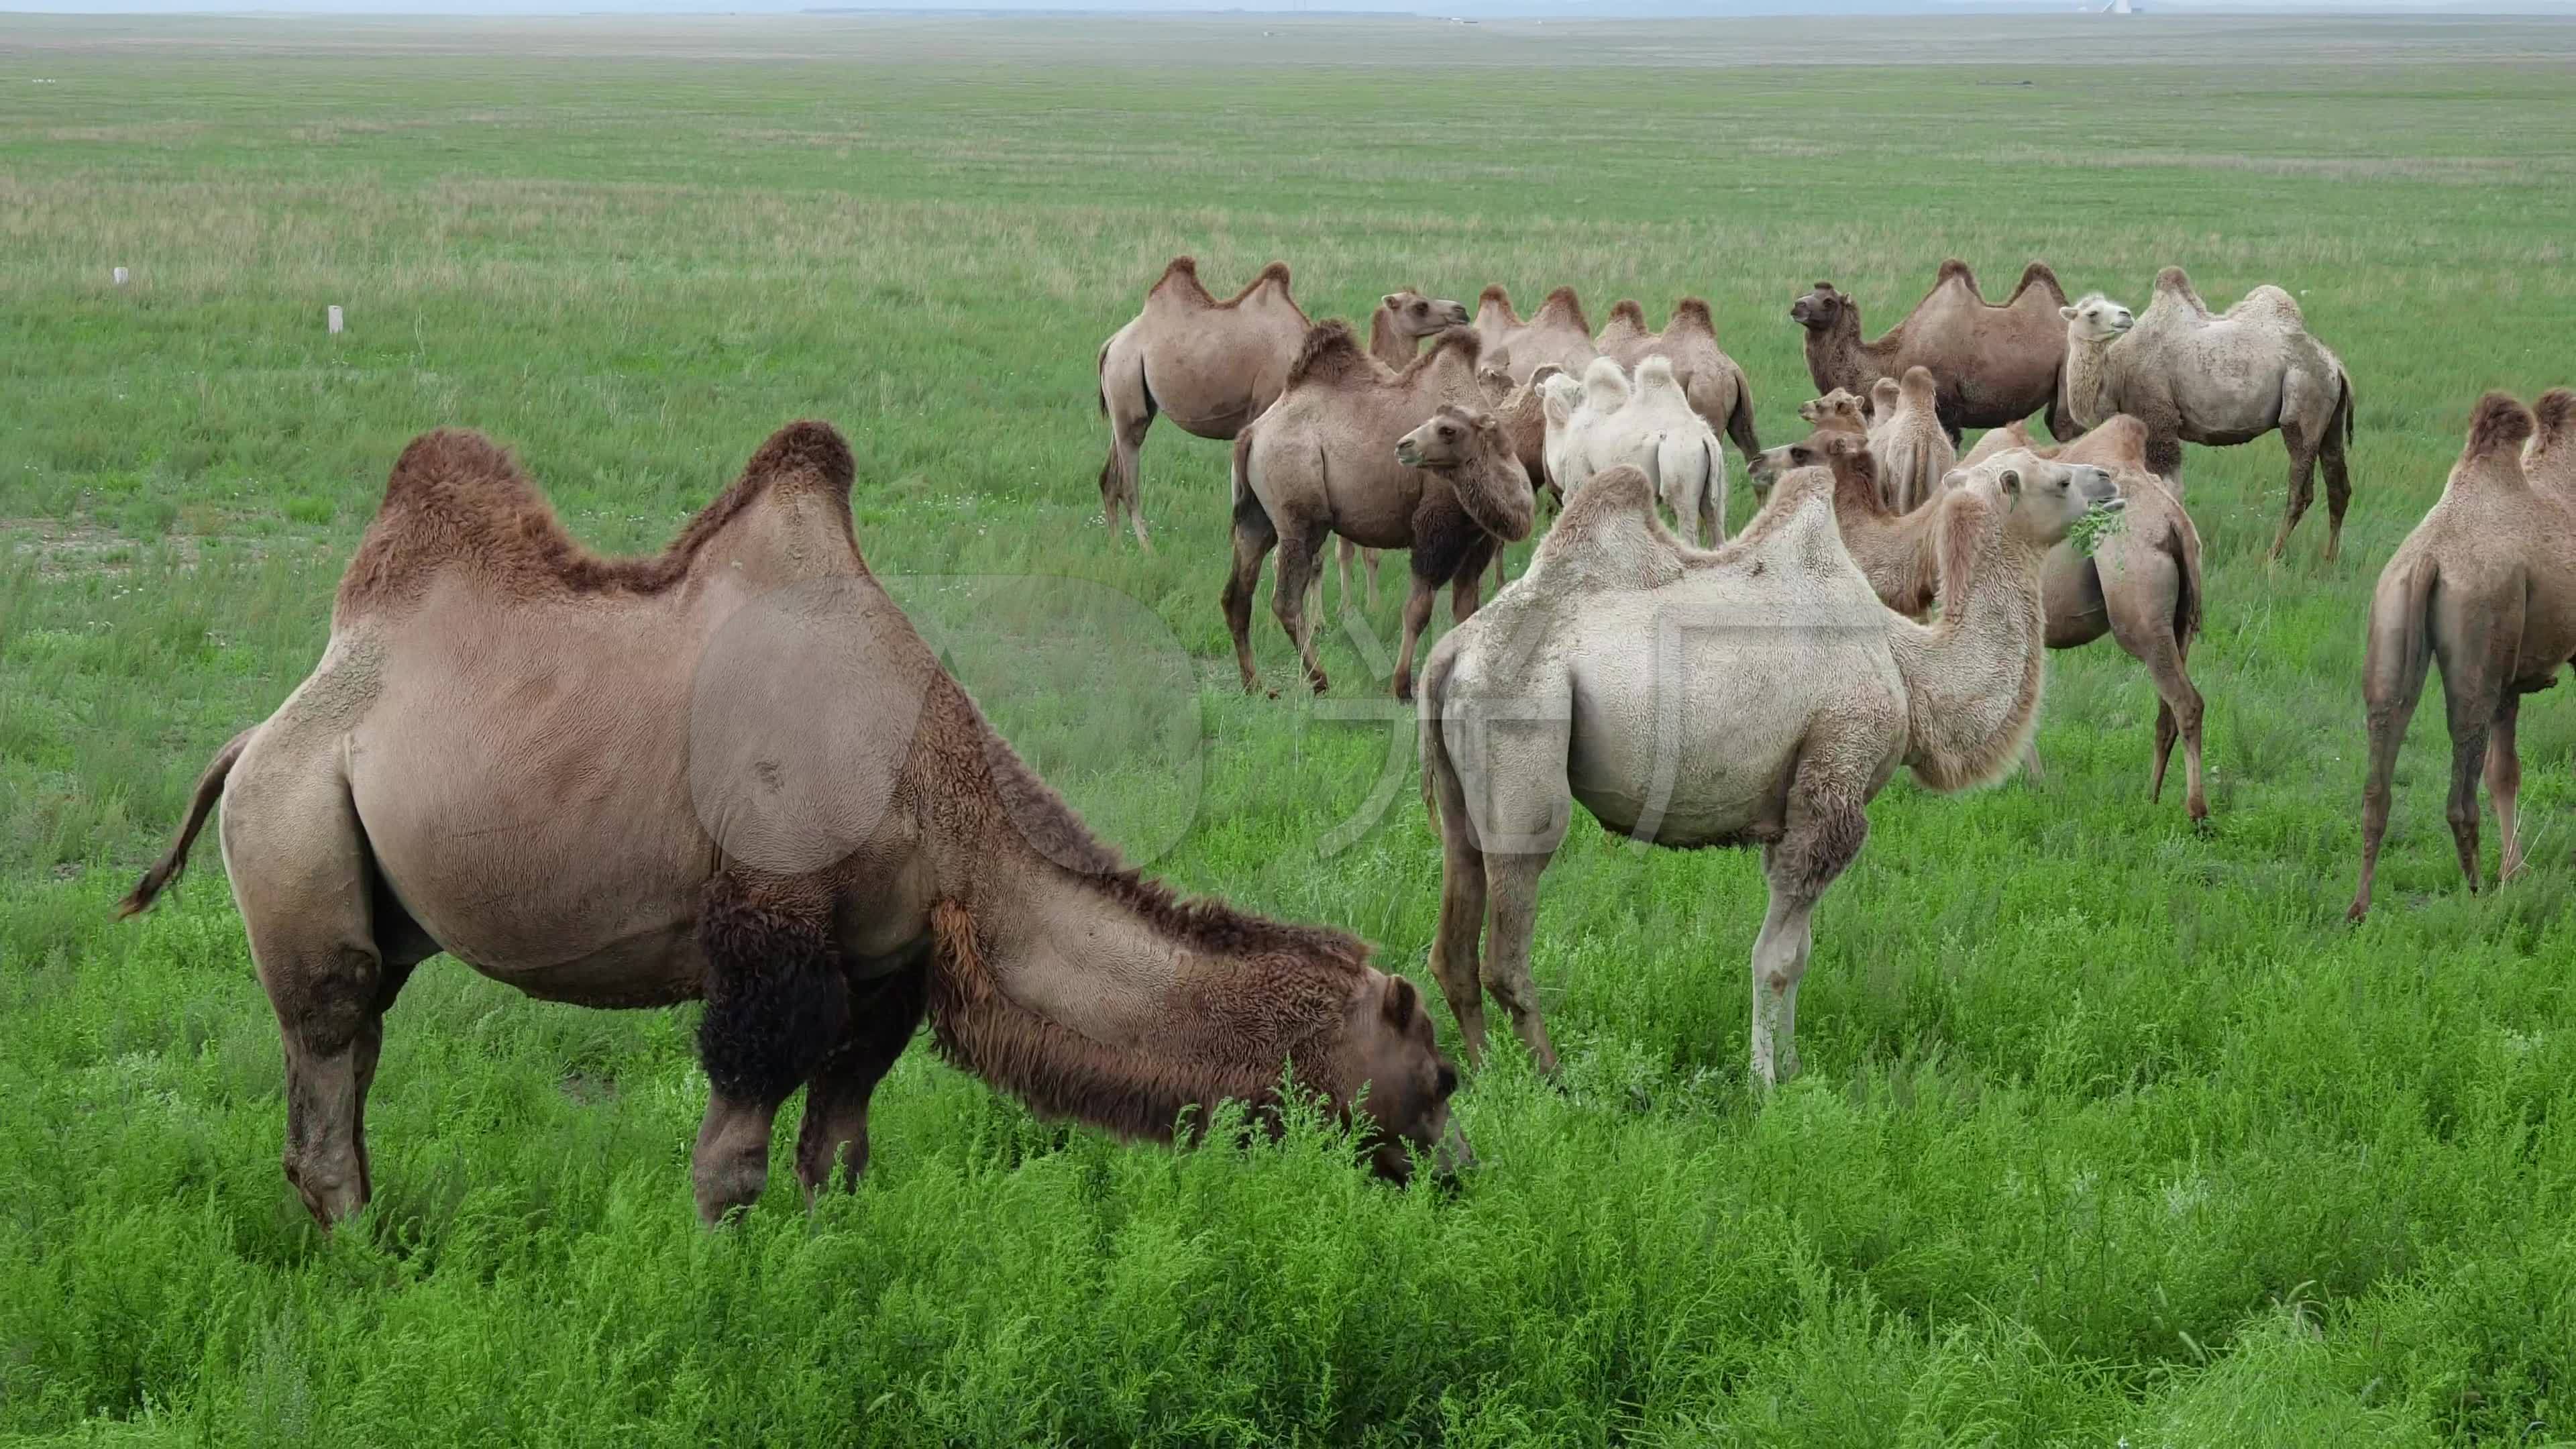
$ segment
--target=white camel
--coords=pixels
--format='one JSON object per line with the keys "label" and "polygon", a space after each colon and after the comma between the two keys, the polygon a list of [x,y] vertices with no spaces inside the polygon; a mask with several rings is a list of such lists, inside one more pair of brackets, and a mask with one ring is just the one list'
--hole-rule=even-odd
{"label": "white camel", "polygon": [[[1728,483],[1716,432],[1690,403],[1669,358],[1657,354],[1639,363],[1633,388],[1617,362],[1604,356],[1589,363],[1582,379],[1580,405],[1547,408],[1547,462],[1560,487],[1570,490],[1597,472],[1624,464],[1640,468],[1680,529],[1694,544],[1722,542]],[[1560,389],[1555,395],[1569,400],[1574,396]]]}

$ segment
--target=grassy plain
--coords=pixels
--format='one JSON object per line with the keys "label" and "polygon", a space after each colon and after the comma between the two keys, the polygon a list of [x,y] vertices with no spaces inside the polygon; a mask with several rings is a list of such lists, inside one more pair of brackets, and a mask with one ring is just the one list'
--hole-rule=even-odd
{"label": "grassy plain", "polygon": [[[2299,1445],[2576,1442],[2576,717],[2552,694],[2524,711],[2530,877],[2472,899],[2450,863],[2439,708],[2418,716],[2374,919],[2343,926],[2358,841],[2360,620],[2377,567],[2435,494],[2478,391],[2576,382],[2576,25],[2325,20],[1489,25],[1294,20],[341,22],[74,20],[0,19],[0,1144],[0,1434],[45,1443],[833,1442]],[[1406,778],[1384,820],[1341,845],[1388,752],[1387,727],[1236,692],[1216,600],[1225,562],[1223,449],[1157,428],[1144,462],[1151,557],[1099,527],[1092,354],[1177,251],[1221,284],[1283,256],[1312,312],[1351,314],[1396,284],[1470,299],[1483,284],[1710,301],[1776,438],[1807,391],[1787,301],[1828,276],[1890,322],[1950,253],[2005,284],[2029,256],[2135,304],[2167,261],[2221,302],[2262,280],[2289,286],[2358,378],[2357,496],[2342,563],[2321,564],[2322,512],[2267,570],[2283,467],[2277,442],[2191,456],[2188,496],[2208,546],[2211,832],[2143,798],[2153,695],[2109,643],[2051,661],[2046,779],[1953,799],[1892,786],[1863,857],[1823,904],[1801,1026],[1808,1076],[1766,1100],[1745,1087],[1746,957],[1762,895],[1751,857],[1641,854],[1579,835],[1548,878],[1537,957],[1571,1089],[1544,1089],[1509,1052],[1460,1099],[1485,1166],[1457,1199],[1370,1186],[1310,1132],[1273,1149],[1178,1156],[1051,1128],[917,1052],[879,1094],[871,1181],[807,1217],[786,1174],[738,1232],[696,1228],[684,1164],[702,1094],[687,1011],[611,1014],[534,1004],[449,962],[423,970],[393,1012],[371,1119],[379,1197],[368,1220],[325,1240],[279,1177],[280,1051],[211,848],[175,899],[139,924],[108,919],[214,745],[274,707],[319,652],[332,584],[405,438],[463,422],[516,446],[581,536],[605,548],[654,548],[784,419],[833,418],[859,449],[862,546],[926,610],[942,575],[1060,574],[1114,589],[1167,627],[1177,690],[1124,673],[1075,711],[1060,678],[985,668],[1005,721],[1115,838],[1191,888],[1360,930],[1424,984],[1438,859]],[[1364,652],[1337,636],[1327,654],[1346,699],[1372,696]],[[1265,610],[1254,642],[1275,684],[1292,662]]]}

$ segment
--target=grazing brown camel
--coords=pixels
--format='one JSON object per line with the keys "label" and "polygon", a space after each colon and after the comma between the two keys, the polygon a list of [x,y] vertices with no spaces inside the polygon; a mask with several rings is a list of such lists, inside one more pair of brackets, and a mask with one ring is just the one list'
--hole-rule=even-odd
{"label": "grazing brown camel", "polygon": [[1526,538],[1534,516],[1531,489],[1498,426],[1485,419],[1499,457],[1492,468],[1459,475],[1477,488],[1452,487],[1450,479],[1399,460],[1396,443],[1446,403],[1472,406],[1482,399],[1474,377],[1481,342],[1471,329],[1451,329],[1401,373],[1387,368],[1362,351],[1345,324],[1329,320],[1311,331],[1278,402],[1236,440],[1233,471],[1233,567],[1222,601],[1247,692],[1259,687],[1248,636],[1252,599],[1265,558],[1275,546],[1280,556],[1273,611],[1298,650],[1312,689],[1321,694],[1329,684],[1315,654],[1304,604],[1326,538],[1337,533],[1370,548],[1410,549],[1412,579],[1394,685],[1398,698],[1410,700],[1413,657],[1438,587],[1450,585],[1454,617],[1465,618],[1479,605],[1481,573],[1500,541]]}
{"label": "grazing brown camel", "polygon": [[2322,462],[2329,506],[2328,562],[2338,557],[2340,528],[2350,497],[2347,452],[2353,429],[2353,385],[2340,359],[2307,331],[2297,302],[2278,286],[2258,286],[2223,314],[2212,314],[2179,267],[2166,267],[2156,277],[2153,300],[2142,317],[2096,293],[2060,311],[2069,341],[2063,359],[2067,417],[2078,427],[2091,427],[2116,412],[2138,417],[2149,429],[2149,470],[2180,485],[2184,442],[2230,447],[2278,430],[2288,451],[2290,474],[2284,516],[2269,554],[2277,560],[2312,499],[2316,467]]}
{"label": "grazing brown camel", "polygon": [[1524,322],[1513,308],[1505,288],[1492,284],[1481,294],[1474,326],[1485,347],[1488,364],[1502,368],[1516,384],[1530,381],[1540,365],[1554,364],[1569,374],[1580,375],[1596,353],[1589,324],[1572,287],[1560,287],[1549,293],[1538,312]]}
{"label": "grazing brown camel", "polygon": [[[1824,470],[1795,470],[1741,536],[1713,552],[1690,549],[1661,524],[1646,474],[1629,465],[1606,469],[1575,490],[1520,581],[1430,651],[1419,714],[1426,800],[1443,843],[1443,889],[1431,960],[1472,1063],[1481,1060],[1486,992],[1499,1001],[1542,1072],[1556,1068],[1529,962],[1540,878],[1567,832],[1576,801],[1609,830],[1674,848],[1761,845],[1771,904],[1752,954],[1752,1077],[1765,1086],[1797,1072],[1793,1009],[1811,947],[1810,914],[1824,891],[1858,854],[1867,833],[1866,805],[1901,765],[1944,792],[1992,781],[2008,767],[2037,717],[2043,666],[2040,578],[2044,555],[2091,505],[2118,505],[2103,471],[2009,454],[1945,497],[1943,619],[1928,627],[1885,609],[1842,547]],[[1861,439],[1834,439],[1830,446],[1860,453]]]}
{"label": "grazing brown camel", "polygon": [[123,904],[140,911],[172,881],[220,798],[222,855],[286,1046],[286,1176],[325,1226],[365,1206],[372,1189],[363,1116],[388,1010],[415,965],[442,950],[537,998],[612,1008],[706,1001],[698,1042],[712,1092],[691,1166],[698,1210],[711,1223],[764,1191],[775,1112],[801,1084],[807,1095],[794,1166],[809,1195],[865,1169],[869,1097],[927,1015],[943,1054],[1044,1112],[1155,1140],[1228,1098],[1274,1115],[1283,1066],[1349,1115],[1364,1089],[1376,1168],[1402,1178],[1410,1145],[1457,1153],[1445,1103],[1454,1082],[1411,985],[1372,968],[1358,939],[1181,898],[1125,866],[1013,752],[939,662],[863,563],[851,526],[852,454],[827,424],[784,427],[658,558],[600,558],[572,540],[509,456],[474,432],[433,431],[406,448],[340,587],[322,660],[271,717],[223,747],[199,783],[179,837]]}
{"label": "grazing brown camel", "polygon": [[[1999,457],[2025,452],[2043,459],[2106,468],[2125,501],[2119,530],[2101,536],[2089,557],[2069,541],[2049,551],[2043,585],[2049,649],[2079,648],[2109,634],[2146,668],[2160,701],[2150,785],[2150,801],[2158,800],[2176,739],[2185,744],[2187,814],[2196,824],[2207,817],[2201,750],[2204,701],[2186,673],[2187,654],[2200,626],[2204,603],[2199,538],[2178,494],[2143,468],[2144,425],[2122,415],[2062,447],[2014,447],[2020,424],[1993,430],[1960,468],[1948,473],[1945,488]],[[1846,433],[1820,432],[1801,443],[1770,450],[1757,466],[1767,478],[1797,467],[1831,465],[1834,471],[1837,520],[1848,551],[1887,607],[1914,618],[1923,615],[1939,592],[1939,497],[1901,516],[1886,509],[1867,454],[1848,455]],[[2034,781],[2043,775],[2035,734],[2023,756]]]}
{"label": "grazing brown camel", "polygon": [[2550,687],[2576,653],[2576,470],[2576,395],[2560,389],[2542,398],[2540,430],[2533,412],[2503,392],[2489,393],[2477,405],[2467,443],[2437,502],[2390,559],[2379,578],[2370,612],[2363,683],[2369,751],[2364,797],[2362,865],[2349,919],[2365,917],[2388,819],[2394,765],[2430,664],[2439,663],[2453,752],[2447,813],[2462,874],[2473,893],[2480,885],[2478,789],[2481,775],[2495,806],[2502,843],[2498,880],[2511,878],[2524,862],[2516,812],[2520,770],[2515,736],[2521,695]]}
{"label": "grazing brown camel", "polygon": [[2031,262],[2006,303],[1986,303],[1967,264],[1954,258],[1942,262],[1934,286],[1905,319],[1874,341],[1864,342],[1858,304],[1824,281],[1792,304],[1790,317],[1806,330],[1805,351],[1813,383],[1820,394],[1840,388],[1865,397],[1879,378],[1896,376],[1917,365],[1928,367],[1938,381],[1937,413],[1954,440],[1962,427],[1991,427],[2046,411],[2052,435],[2069,438],[2075,430],[2063,424],[2057,381],[2067,347],[2059,310],[2068,299],[2046,264]]}
{"label": "grazing brown camel", "polygon": [[1633,376],[1647,357],[1668,357],[1686,400],[1712,430],[1726,433],[1748,464],[1760,451],[1748,381],[1741,367],[1718,347],[1709,305],[1699,297],[1685,297],[1676,303],[1662,333],[1648,331],[1641,306],[1631,298],[1615,302],[1608,321],[1594,344],[1599,353],[1616,361]]}

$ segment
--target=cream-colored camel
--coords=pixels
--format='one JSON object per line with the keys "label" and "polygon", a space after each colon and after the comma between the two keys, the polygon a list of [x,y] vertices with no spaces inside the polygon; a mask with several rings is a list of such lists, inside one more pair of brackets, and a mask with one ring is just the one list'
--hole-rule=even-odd
{"label": "cream-colored camel", "polygon": [[2179,266],[2158,273],[2150,306],[2142,316],[2096,293],[2060,311],[2067,335],[2063,388],[2068,416],[2077,427],[2090,428],[2117,412],[2137,417],[2148,429],[2148,469],[2180,486],[2183,442],[2227,447],[2279,430],[2290,458],[2289,489],[2283,519],[2269,554],[2277,560],[2312,499],[2315,469],[2322,462],[2330,510],[2326,560],[2334,560],[2350,493],[2346,451],[2353,429],[2353,389],[2341,360],[2307,331],[2297,302],[2279,287],[2258,286],[2222,315],[2212,315]]}
{"label": "cream-colored camel", "polygon": [[2498,879],[2510,879],[2524,863],[2516,811],[2520,772],[2516,734],[2520,696],[2555,685],[2559,669],[2576,657],[2576,475],[2576,395],[2560,388],[2542,398],[2539,418],[2505,393],[2488,393],[2478,404],[2465,450],[2449,475],[2441,497],[2391,558],[2378,580],[2370,613],[2363,681],[2369,752],[2364,798],[2362,867],[2349,918],[2366,916],[2388,818],[2394,765],[2430,664],[2439,662],[2453,750],[2447,814],[2460,867],[2472,893],[2480,884],[2478,789],[2481,775],[2494,804],[2503,844]]}
{"label": "cream-colored camel", "polygon": [[1561,480],[1565,487],[1578,487],[1596,471],[1623,464],[1640,467],[1693,545],[1722,543],[1727,479],[1715,432],[1689,402],[1676,378],[1671,360],[1659,354],[1647,357],[1639,366],[1634,387],[1621,374],[1620,364],[1607,356],[1593,360],[1583,377],[1585,404],[1555,425],[1560,433],[1553,456],[1568,470]]}
{"label": "cream-colored camel", "polygon": [[1447,403],[1472,407],[1482,399],[1475,377],[1479,338],[1469,329],[1453,329],[1400,373],[1362,352],[1346,325],[1330,320],[1311,331],[1278,402],[1236,440],[1233,471],[1233,568],[1222,600],[1247,691],[1258,687],[1248,636],[1252,598],[1265,558],[1274,547],[1281,553],[1273,610],[1301,656],[1310,684],[1320,694],[1329,683],[1316,658],[1304,604],[1327,537],[1337,533],[1370,548],[1409,548],[1413,583],[1404,611],[1404,635],[1394,683],[1399,698],[1411,699],[1413,657],[1437,587],[1450,585],[1454,617],[1471,615],[1479,603],[1481,574],[1499,541],[1527,537],[1535,510],[1529,484],[1496,426],[1496,467],[1459,476],[1480,486],[1452,487],[1450,479],[1398,461],[1396,443]]}
{"label": "cream-colored camel", "polygon": [[1560,287],[1549,293],[1538,312],[1525,321],[1516,314],[1505,288],[1494,284],[1482,292],[1473,325],[1485,345],[1488,364],[1503,368],[1516,384],[1530,381],[1538,368],[1551,363],[1569,373],[1580,374],[1596,354],[1590,328],[1572,287]]}
{"label": "cream-colored camel", "polygon": [[[1099,407],[1112,429],[1111,448],[1100,478],[1104,515],[1114,534],[1124,512],[1140,546],[1149,546],[1139,496],[1139,453],[1158,412],[1198,437],[1228,441],[1275,399],[1311,323],[1290,293],[1290,269],[1275,260],[1235,297],[1220,303],[1201,284],[1194,257],[1175,257],[1148,293],[1139,314],[1102,344],[1098,362]],[[1399,359],[1410,355],[1416,341],[1466,318],[1464,304],[1407,291],[1387,295],[1372,322],[1372,343]]]}
{"label": "cream-colored camel", "polygon": [[[2195,823],[2207,817],[2201,758],[2203,699],[2187,675],[2186,662],[2204,610],[2199,537],[2178,495],[2143,468],[2144,425],[2122,415],[2065,446],[2032,449],[2019,423],[1991,431],[1960,469],[1948,473],[1945,488],[2001,456],[2026,451],[2044,459],[2105,468],[2126,501],[2119,530],[2100,537],[2090,557],[2069,541],[2051,550],[2044,576],[2048,648],[2077,648],[2109,634],[2145,667],[2160,699],[2149,798],[2157,801],[2176,739],[2185,745],[2188,814]],[[1835,464],[1837,515],[1846,546],[1885,604],[1911,617],[1923,614],[1940,590],[1938,499],[1900,517],[1887,510],[1866,471],[1828,453],[1828,444],[1845,434],[1820,432],[1804,442],[1766,452],[1759,466],[1764,476],[1829,462]],[[2034,733],[2023,759],[2035,782],[2043,775]]]}
{"label": "cream-colored camel", "polygon": [[[1522,579],[1430,651],[1420,712],[1425,793],[1444,844],[1443,894],[1431,960],[1473,1062],[1481,1057],[1486,991],[1498,999],[1542,1071],[1556,1067],[1529,964],[1539,879],[1566,834],[1576,800],[1609,830],[1671,847],[1762,845],[1771,905],[1753,951],[1752,1075],[1763,1084],[1795,1074],[1794,999],[1810,953],[1810,911],[1864,842],[1867,803],[1901,765],[1938,791],[1990,782],[2007,768],[2034,724],[2042,685],[2042,559],[2089,505],[2118,505],[2103,471],[2007,454],[1945,497],[1943,619],[1929,627],[1887,611],[1842,547],[1825,470],[1794,471],[1745,533],[1715,552],[1690,549],[1661,525],[1643,472],[1613,467],[1574,491]],[[1490,918],[1491,955],[1478,949]]]}
{"label": "cream-colored camel", "polygon": [[434,431],[407,447],[340,587],[322,660],[272,716],[223,747],[197,787],[183,831],[124,904],[139,911],[173,880],[219,799],[224,863],[285,1042],[286,1175],[325,1225],[366,1205],[371,1187],[364,1115],[388,1009],[415,965],[442,951],[543,1000],[629,1008],[705,999],[697,1041],[712,1090],[691,1169],[700,1213],[711,1222],[762,1195],[776,1111],[801,1084],[807,1094],[795,1168],[809,1194],[865,1169],[870,1095],[928,1015],[943,1054],[1045,1112],[1159,1140],[1228,1097],[1274,1113],[1282,1070],[1384,1126],[1378,1169],[1402,1176],[1405,1144],[1443,1145],[1453,1079],[1409,984],[1373,969],[1356,938],[1181,899],[1121,864],[992,729],[863,564],[851,527],[852,454],[833,428],[809,421],[782,428],[659,558],[602,559],[573,542],[507,455],[475,433]]}
{"label": "cream-colored camel", "polygon": [[1898,385],[1898,399],[1870,429],[1870,439],[1890,508],[1902,514],[1933,498],[1957,462],[1956,450],[1936,413],[1936,383],[1928,368],[1910,367]]}
{"label": "cream-colored camel", "polygon": [[1615,360],[1634,377],[1649,357],[1667,357],[1692,410],[1714,431],[1726,432],[1748,464],[1760,451],[1748,381],[1741,367],[1718,347],[1709,305],[1699,297],[1686,297],[1677,302],[1663,332],[1648,332],[1641,306],[1631,298],[1618,301],[1594,345],[1601,355]]}
{"label": "cream-colored camel", "polygon": [[2053,272],[2043,263],[2031,262],[2005,304],[1986,303],[1968,266],[1954,257],[1941,263],[1934,286],[1902,322],[1874,341],[1864,342],[1858,304],[1823,281],[1793,303],[1789,316],[1805,330],[1805,355],[1818,393],[1842,389],[1866,399],[1878,378],[1899,377],[1911,366],[1926,366],[1939,382],[1937,413],[1954,438],[1961,427],[1993,427],[2046,410],[2052,435],[2070,437],[2075,429],[2061,425],[2058,378],[2067,343],[2057,313],[2067,299]]}

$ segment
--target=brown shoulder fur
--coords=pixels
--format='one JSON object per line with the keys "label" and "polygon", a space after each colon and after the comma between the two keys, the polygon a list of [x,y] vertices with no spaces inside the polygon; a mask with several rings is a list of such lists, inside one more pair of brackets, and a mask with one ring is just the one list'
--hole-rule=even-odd
{"label": "brown shoulder fur", "polygon": [[2489,454],[2509,450],[2517,455],[2522,445],[2533,433],[2535,421],[2532,413],[2508,393],[2491,390],[2481,398],[2474,411],[2467,443],[2462,456],[2463,463]]}
{"label": "brown shoulder fur", "polygon": [[[1308,382],[1326,384],[1342,382],[1355,374],[1369,376],[1384,372],[1383,365],[1367,354],[1346,322],[1337,318],[1318,323],[1309,329],[1285,376],[1284,391]],[[1418,356],[1412,365],[1420,366],[1424,358]]]}
{"label": "brown shoulder fur", "polygon": [[460,563],[476,568],[503,590],[520,596],[547,592],[646,595],[663,592],[682,580],[706,543],[760,497],[810,488],[838,501],[845,520],[855,464],[846,443],[828,423],[793,422],[764,441],[735,482],[697,514],[659,556],[603,558],[573,539],[511,455],[477,432],[447,428],[424,434],[406,448],[391,473],[382,505],[345,573],[338,593],[337,612],[350,613],[409,598],[440,568]]}

